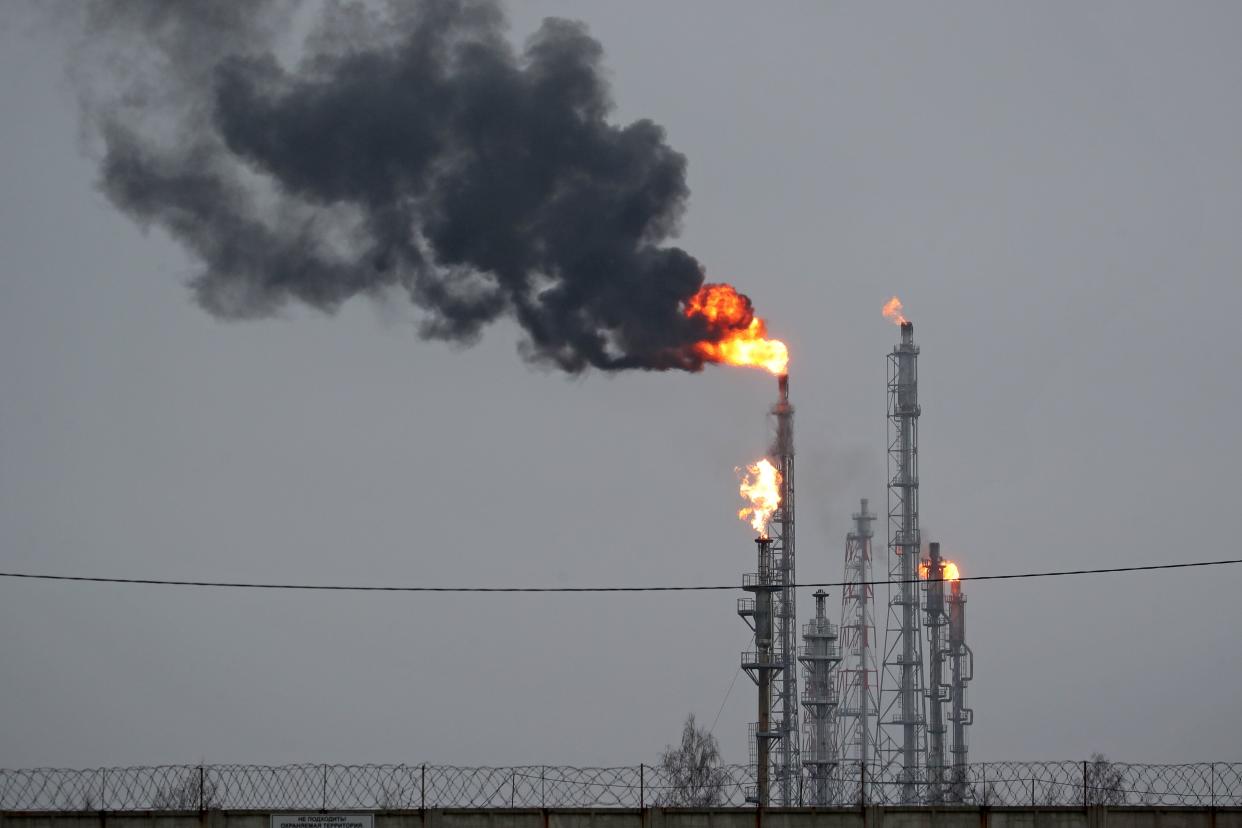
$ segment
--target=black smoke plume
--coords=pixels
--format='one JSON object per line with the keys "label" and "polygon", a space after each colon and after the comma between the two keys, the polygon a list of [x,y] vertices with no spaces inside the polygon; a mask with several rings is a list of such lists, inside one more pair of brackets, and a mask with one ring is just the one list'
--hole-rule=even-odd
{"label": "black smoke plume", "polygon": [[[101,140],[101,188],[111,202],[138,222],[164,229],[202,265],[191,282],[197,300],[209,313],[228,318],[267,317],[294,300],[331,313],[352,296],[404,292],[419,309],[423,336],[469,343],[494,319],[512,316],[525,332],[524,356],[574,372],[593,367],[698,370],[703,365],[691,344],[720,335],[699,318],[686,318],[681,304],[703,285],[703,269],[689,253],[663,243],[675,234],[688,196],[685,158],[667,145],[662,128],[648,120],[615,125],[600,45],[580,23],[548,18],[519,51],[509,45],[503,13],[492,0],[397,1],[379,10],[359,2],[326,2],[308,23],[305,5],[269,0],[110,0],[85,7],[86,32],[76,70],[90,131]],[[293,51],[287,42],[292,31],[308,31]]]}

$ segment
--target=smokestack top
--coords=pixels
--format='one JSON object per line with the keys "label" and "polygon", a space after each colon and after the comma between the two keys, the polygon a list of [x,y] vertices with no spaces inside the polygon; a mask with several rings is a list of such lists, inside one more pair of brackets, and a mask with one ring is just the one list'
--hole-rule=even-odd
{"label": "smokestack top", "polygon": [[893,353],[905,356],[913,356],[919,354],[919,346],[915,343],[913,335],[913,324],[908,321],[903,321],[900,326],[900,338],[898,344],[893,346]]}

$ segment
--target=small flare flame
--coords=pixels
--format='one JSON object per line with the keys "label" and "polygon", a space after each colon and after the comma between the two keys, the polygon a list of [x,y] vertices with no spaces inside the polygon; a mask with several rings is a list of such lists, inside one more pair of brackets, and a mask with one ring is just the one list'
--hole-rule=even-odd
{"label": "small flare flame", "polygon": [[741,495],[750,504],[738,510],[738,518],[748,522],[761,538],[768,538],[767,526],[772,514],[779,507],[780,495],[781,474],[768,459],[765,458],[747,466],[745,472],[740,468],[734,469],[741,477],[739,491]]}
{"label": "small flare flame", "polygon": [[903,305],[897,296],[892,296],[884,305],[882,309],[882,313],[885,318],[900,326],[906,324],[908,320],[903,314]]}
{"label": "small flare flame", "polygon": [[713,328],[723,331],[719,339],[702,341],[694,345],[696,352],[706,360],[740,366],[760,367],[778,376],[787,375],[789,358],[786,345],[781,341],[767,338],[766,323],[762,318],[755,316],[749,299],[728,284],[705,284],[686,304],[685,313],[687,317],[703,316]]}
{"label": "small flare flame", "polygon": [[[942,559],[943,573],[943,581],[957,581],[960,577],[959,569],[956,563],[952,561]],[[928,580],[930,576],[930,566],[928,561],[922,561],[919,566],[919,575],[921,579]]]}

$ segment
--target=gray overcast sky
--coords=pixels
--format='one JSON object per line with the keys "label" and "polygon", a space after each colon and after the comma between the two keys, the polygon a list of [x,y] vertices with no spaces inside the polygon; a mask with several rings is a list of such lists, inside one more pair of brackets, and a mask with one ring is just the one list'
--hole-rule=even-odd
{"label": "gray overcast sky", "polygon": [[[885,355],[897,333],[878,313],[890,293],[904,299],[921,347],[924,538],[939,540],[967,574],[1234,557],[1239,467],[1242,156],[1242,6],[1232,3],[581,3],[527,0],[510,8],[515,40],[549,14],[584,19],[605,47],[621,121],[650,116],[688,158],[692,194],[680,244],[747,293],[790,347],[799,457],[799,579],[839,580],[848,515],[862,495],[884,508]],[[0,561],[5,569],[68,574],[402,584],[565,585],[732,582],[754,565],[749,531],[736,518],[735,466],[763,452],[775,382],[747,369],[569,378],[521,362],[515,325],[495,325],[469,350],[417,340],[410,308],[355,300],[334,318],[293,308],[274,321],[223,324],[196,308],[185,286],[194,263],[160,231],[144,234],[103,199],[84,147],[59,35],[7,14],[0,40]],[[0,581],[0,766],[313,761],[622,764],[653,760],[690,710],[711,722],[749,638],[729,593],[577,596],[320,595]],[[972,759],[1081,758],[1095,749],[1129,761],[1238,760],[1242,567],[1169,573],[969,585],[969,630],[977,660]],[[740,678],[716,726],[727,760],[744,761],[755,692]]]}

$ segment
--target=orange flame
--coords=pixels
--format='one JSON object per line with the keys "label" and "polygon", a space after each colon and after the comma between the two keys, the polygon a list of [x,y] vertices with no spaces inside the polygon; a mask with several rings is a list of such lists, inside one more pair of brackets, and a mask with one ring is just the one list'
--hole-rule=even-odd
{"label": "orange flame", "polygon": [[749,299],[728,284],[705,284],[686,304],[685,313],[687,317],[702,316],[715,328],[723,329],[722,338],[715,340],[707,340],[694,344],[695,351],[707,361],[733,365],[762,367],[778,377],[787,374],[789,357],[786,345],[782,341],[766,338],[766,321],[754,315]]}
{"label": "orange flame", "polygon": [[765,458],[747,466],[745,472],[740,468],[734,470],[741,476],[739,491],[742,497],[750,504],[738,510],[738,519],[747,520],[761,538],[768,538],[767,524],[780,502],[780,494],[781,474],[769,460]]}
{"label": "orange flame", "polygon": [[903,305],[897,296],[892,296],[884,305],[882,309],[883,316],[898,325],[902,325],[906,324],[908,320],[903,314]]}
{"label": "orange flame", "polygon": [[[959,580],[960,576],[959,568],[955,562],[948,560],[942,560],[943,572],[942,580],[947,581],[955,581]],[[930,567],[928,561],[922,561],[919,566],[919,574],[920,578],[926,580],[930,578],[929,571]]]}

